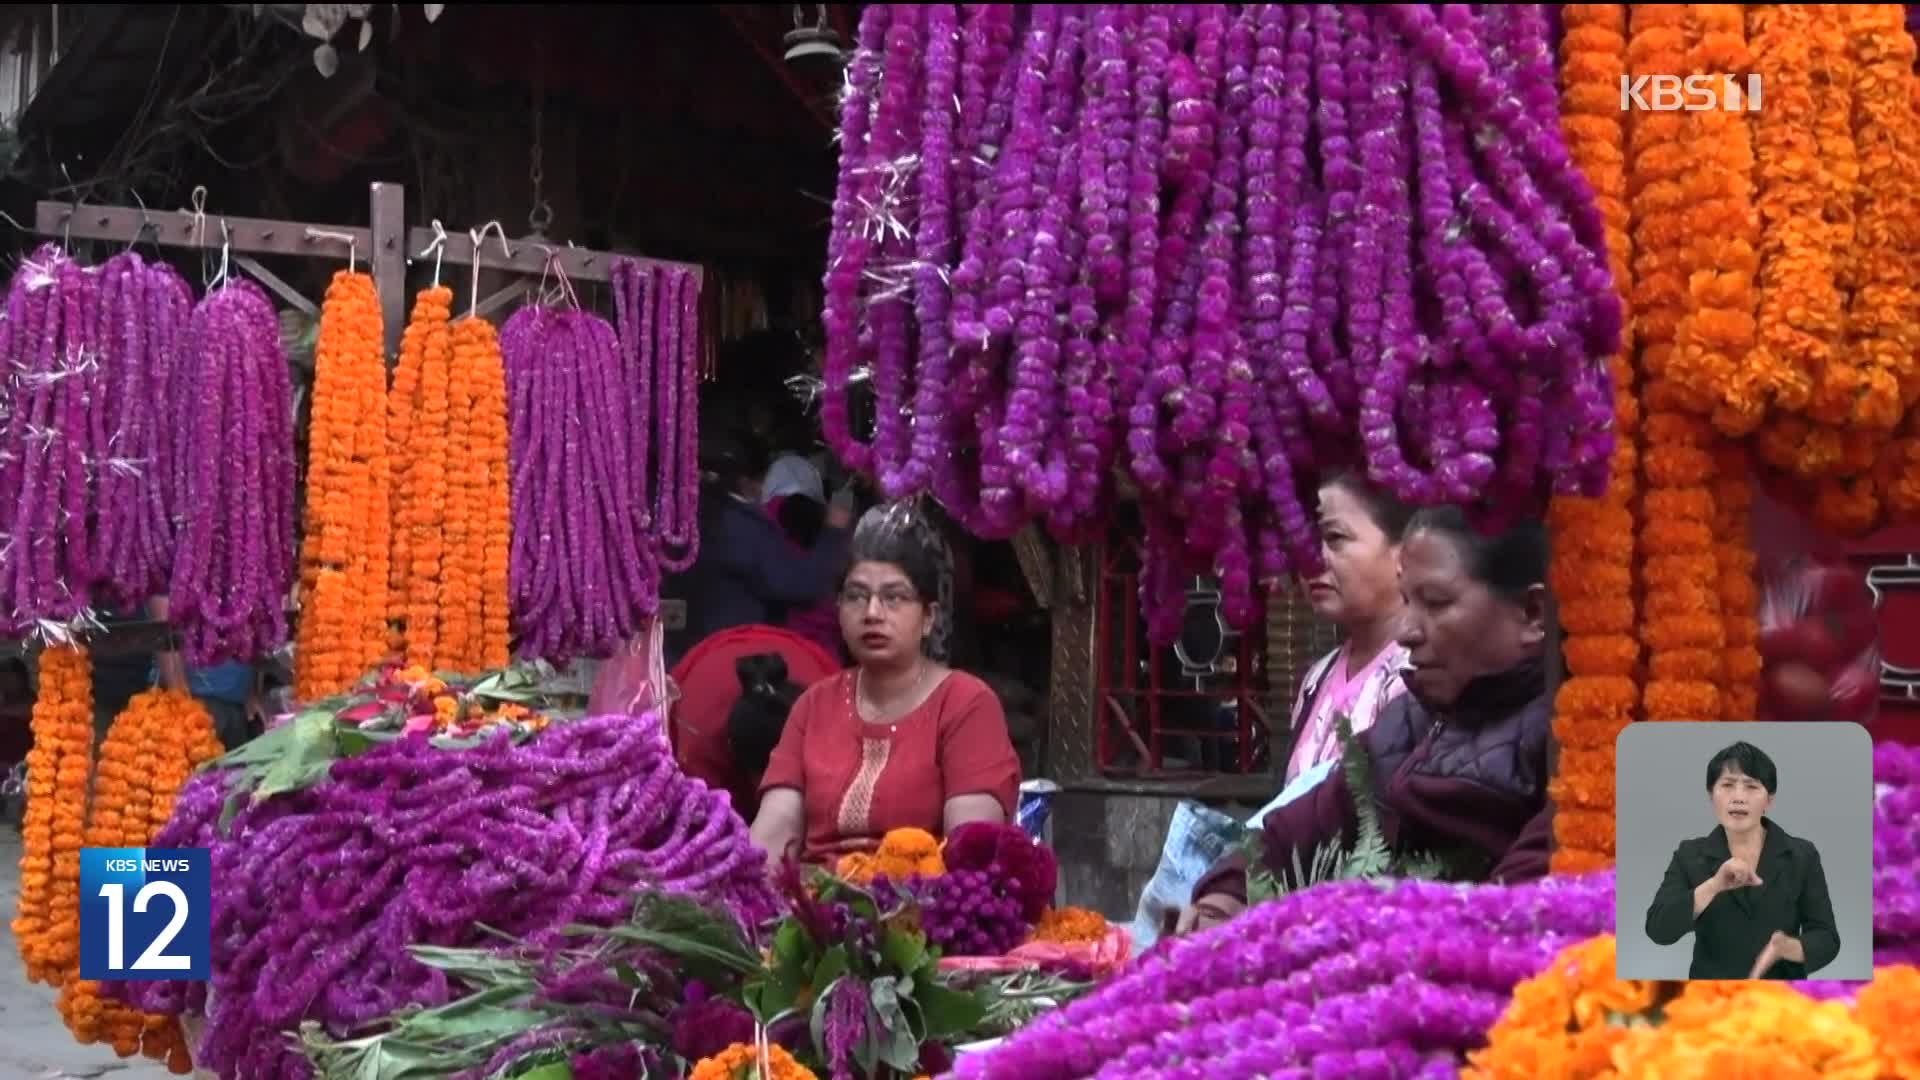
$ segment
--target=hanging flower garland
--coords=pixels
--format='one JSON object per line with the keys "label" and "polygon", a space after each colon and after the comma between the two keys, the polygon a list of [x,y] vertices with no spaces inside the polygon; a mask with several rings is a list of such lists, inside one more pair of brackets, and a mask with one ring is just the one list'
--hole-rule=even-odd
{"label": "hanging flower garland", "polygon": [[[1784,381],[1765,352],[1755,352],[1760,220],[1753,203],[1753,147],[1745,113],[1724,108],[1683,112],[1689,167],[1680,180],[1687,216],[1685,263],[1688,268],[1686,310],[1678,325],[1666,375],[1723,433],[1738,437],[1751,431],[1764,416],[1773,387]],[[1752,65],[1744,23],[1746,4],[1685,4],[1689,21],[1684,74],[1703,75],[1747,71]]]}
{"label": "hanging flower garland", "polygon": [[441,585],[446,548],[450,454],[450,388],[453,360],[450,326],[452,289],[438,285],[419,291],[403,340],[403,365],[410,365],[414,373],[408,398],[399,405],[405,416],[391,439],[400,439],[391,458],[400,469],[395,486],[403,493],[395,510],[393,574],[400,581],[404,607],[403,654],[408,664],[433,670],[443,658],[440,648]]}
{"label": "hanging flower garland", "polygon": [[[1673,380],[1674,345],[1688,308],[1690,209],[1687,181],[1693,159],[1685,113],[1653,112],[1635,116],[1630,135],[1634,228],[1633,306],[1638,327],[1645,447],[1640,463],[1642,478],[1639,543],[1642,610],[1638,613],[1640,637],[1650,670],[1642,692],[1646,720],[1703,720],[1721,715],[1718,689],[1724,633],[1717,600],[1718,565],[1713,556],[1712,427],[1685,410],[1698,400]],[[1629,71],[1633,75],[1684,75],[1689,66],[1689,5],[1630,5]],[[1611,818],[1602,830],[1611,845]]]}
{"label": "hanging flower garland", "polygon": [[296,653],[296,694],[305,701],[326,697],[350,688],[387,653],[390,523],[386,509],[389,459],[387,381],[382,323],[374,282],[369,274],[342,270],[334,275],[321,313],[312,396],[301,578],[303,601]]}
{"label": "hanging flower garland", "polygon": [[57,986],[65,970],[78,962],[78,899],[79,851],[82,847],[94,746],[91,667],[87,654],[70,646],[55,646],[41,653],[38,690],[32,714],[33,747],[28,756],[29,789],[22,831],[21,888],[12,929],[30,980]]}
{"label": "hanging flower garland", "polygon": [[278,649],[287,639],[286,607],[298,564],[294,533],[295,479],[291,380],[276,313],[263,291],[248,281],[234,279],[210,292],[193,310],[188,348],[182,354],[178,458],[182,520],[169,590],[169,615],[190,664],[206,667],[228,659],[259,657]]}
{"label": "hanging flower garland", "polygon": [[[1560,496],[1550,506],[1549,523],[1555,538],[1551,579],[1565,636],[1562,647],[1570,676],[1556,695],[1555,733],[1561,753],[1551,791],[1559,834],[1552,861],[1555,871],[1576,873],[1610,864],[1609,853],[1574,843],[1598,818],[1611,818],[1614,806],[1614,747],[1619,732],[1634,719],[1639,703],[1637,675],[1641,648],[1635,637],[1633,504],[1637,475],[1636,431],[1638,424],[1629,339],[1610,361],[1613,370],[1617,437],[1608,491],[1599,498]],[[1617,103],[1617,86],[1626,69],[1626,6],[1591,4],[1563,7],[1561,124],[1572,160],[1590,180],[1605,221],[1614,279],[1623,292],[1631,280],[1624,116]]]}
{"label": "hanging flower garland", "polygon": [[[87,847],[146,847],[170,816],[175,799],[193,769],[224,752],[206,707],[186,692],[161,689],[137,694],[115,719],[101,748],[86,836]],[[177,1017],[151,1016],[101,996],[101,983],[79,978],[77,966],[65,973],[57,1008],[80,1043],[106,1042],[123,1058],[139,1053],[167,1064],[175,1074],[191,1071],[191,1057]]]}
{"label": "hanging flower garland", "polygon": [[509,663],[510,635],[508,570],[510,549],[509,426],[504,366],[498,335],[489,321],[471,316],[454,324],[455,355],[465,369],[465,383],[471,395],[467,404],[465,480],[467,531],[455,554],[467,579],[473,583],[473,595],[466,605],[468,647],[464,667],[474,670],[494,670]]}
{"label": "hanging flower garland", "polygon": [[[1136,488],[1147,530],[1142,599],[1153,639],[1176,636],[1190,575],[1216,577],[1233,626],[1252,618],[1254,581],[1315,570],[1319,550],[1301,497],[1325,470],[1356,465],[1408,501],[1481,503],[1492,517],[1537,513],[1547,492],[1602,494],[1616,437],[1608,369],[1592,359],[1616,351],[1622,316],[1603,256],[1605,223],[1560,137],[1547,19],[1541,6],[1312,5],[1032,6],[869,5],[850,62],[825,289],[824,431],[836,454],[896,498],[929,489],[970,532],[1004,537],[1041,518],[1061,537],[1097,536],[1115,476]],[[853,415],[870,386],[876,415],[869,440]]]}

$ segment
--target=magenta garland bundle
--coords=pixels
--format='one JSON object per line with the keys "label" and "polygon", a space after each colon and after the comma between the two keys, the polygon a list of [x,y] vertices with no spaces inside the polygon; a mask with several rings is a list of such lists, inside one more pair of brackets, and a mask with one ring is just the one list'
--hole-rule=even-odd
{"label": "magenta garland bundle", "polygon": [[510,572],[511,611],[521,653],[561,661],[576,656],[605,656],[658,611],[660,576],[691,566],[698,547],[697,388],[699,278],[693,271],[620,260],[612,269],[619,330],[591,312],[530,306],[513,314],[500,334],[510,399],[513,539]]}
{"label": "magenta garland bundle", "polygon": [[287,640],[286,608],[296,569],[294,501],[296,480],[291,381],[276,312],[263,291],[249,281],[235,279],[212,291],[194,308],[180,365],[173,374],[178,444],[174,446],[179,500],[175,506],[178,549],[171,572],[169,616],[190,665],[205,666],[229,659],[265,656]]}
{"label": "magenta garland bundle", "polygon": [[639,885],[686,894],[730,912],[749,929],[777,915],[777,903],[764,878],[765,860],[725,797],[680,772],[657,715],[605,716],[559,725],[521,745],[501,736],[469,750],[450,751],[410,737],[337,762],[328,780],[305,790],[246,805],[223,832],[218,822],[228,793],[226,773],[203,773],[188,784],[154,846],[206,846],[213,850],[212,983],[113,983],[111,991],[151,1013],[205,1012],[208,1026],[194,1060],[227,1080],[308,1077],[311,1070],[285,1033],[316,1020],[338,1039],[403,1006],[443,1004],[454,996],[444,974],[411,958],[408,945],[480,946],[497,941],[484,927],[537,941],[570,924],[613,925],[631,916]]}
{"label": "magenta garland bundle", "polygon": [[[1601,219],[1559,136],[1548,21],[1540,5],[880,5],[865,9],[841,113],[842,152],[825,287],[827,439],[848,466],[874,472],[890,499],[930,490],[973,533],[1003,537],[1037,519],[1068,540],[1098,535],[1120,479],[1139,493],[1150,566],[1142,585],[1155,638],[1175,634],[1185,572],[1218,574],[1236,627],[1252,619],[1254,581],[1315,569],[1319,553],[1307,513],[1312,487],[1331,470],[1356,467],[1409,501],[1491,505],[1497,515],[1536,511],[1551,490],[1599,493],[1607,479],[1613,405],[1605,359],[1616,347],[1623,316],[1603,259]],[[857,435],[848,391],[869,381],[872,435]]]}
{"label": "magenta garland bundle", "polygon": [[[1385,888],[1357,881],[1322,885],[1259,906],[1226,926],[1184,939],[1168,939],[1091,995],[1044,1016],[985,1054],[961,1059],[954,1080],[1077,1080],[1094,1077],[1163,1080],[1250,1076],[1304,1080],[1315,1077],[1455,1077],[1461,1055],[1480,1046],[1519,982],[1536,974],[1566,945],[1615,929],[1614,875],[1606,872],[1578,878],[1552,877],[1520,887],[1404,883]],[[1874,954],[1878,966],[1920,963],[1920,749],[1888,743],[1874,748]],[[1794,984],[1802,993],[1825,998],[1852,996],[1865,982],[1808,981]]]}
{"label": "magenta garland bundle", "polygon": [[168,266],[125,252],[97,268],[84,268],[51,245],[22,262],[12,281],[0,333],[0,366],[10,373],[0,424],[0,530],[10,539],[0,550],[0,632],[57,635],[99,605],[122,611],[179,588],[183,601],[172,612],[196,664],[268,651],[285,640],[283,606],[291,583],[293,454],[290,382],[272,309],[254,286],[238,282],[195,307],[188,285]]}

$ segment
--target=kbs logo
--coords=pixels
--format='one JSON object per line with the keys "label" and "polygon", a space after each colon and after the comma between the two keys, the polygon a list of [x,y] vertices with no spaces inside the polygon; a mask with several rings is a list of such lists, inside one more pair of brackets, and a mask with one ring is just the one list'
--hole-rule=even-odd
{"label": "kbs logo", "polygon": [[80,962],[82,979],[105,981],[152,980],[204,981],[210,978],[210,849],[82,848],[80,854]]}
{"label": "kbs logo", "polygon": [[1699,111],[1758,112],[1762,106],[1762,83],[1760,75],[1652,75],[1630,76],[1622,74],[1620,81],[1620,108],[1624,111]]}

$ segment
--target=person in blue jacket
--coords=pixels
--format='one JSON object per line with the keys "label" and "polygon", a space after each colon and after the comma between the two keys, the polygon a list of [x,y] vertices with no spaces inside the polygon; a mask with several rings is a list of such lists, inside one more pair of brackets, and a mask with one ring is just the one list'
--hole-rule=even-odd
{"label": "person in blue jacket", "polygon": [[761,505],[759,488],[768,466],[767,455],[748,434],[721,431],[701,438],[700,548],[694,566],[667,585],[665,595],[686,602],[686,625],[668,635],[668,665],[708,636],[736,626],[781,623],[788,609],[809,606],[835,591],[837,576],[846,561],[852,516],[852,491],[848,488],[835,494],[816,544],[809,551],[796,551],[779,524]]}

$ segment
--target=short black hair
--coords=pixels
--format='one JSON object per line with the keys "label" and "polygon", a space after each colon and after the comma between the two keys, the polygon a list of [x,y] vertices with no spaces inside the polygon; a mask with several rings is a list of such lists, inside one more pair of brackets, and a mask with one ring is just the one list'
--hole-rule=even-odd
{"label": "short black hair", "polygon": [[1739,741],[1717,752],[1709,761],[1706,773],[1706,788],[1710,793],[1729,765],[1735,766],[1745,775],[1760,783],[1771,797],[1778,792],[1778,773],[1774,762],[1766,753],[1750,743]]}
{"label": "short black hair", "polygon": [[1460,554],[1470,576],[1510,602],[1523,603],[1532,587],[1547,585],[1551,551],[1547,532],[1541,521],[1530,519],[1511,524],[1492,534],[1475,527],[1461,507],[1448,505],[1423,508],[1414,513],[1404,532],[1403,540],[1425,530],[1445,537]]}
{"label": "short black hair", "polygon": [[789,680],[786,661],[777,653],[747,655],[736,661],[735,670],[742,692],[729,713],[727,735],[729,748],[737,774],[756,778],[765,772],[772,753],[779,741],[792,707],[804,689]]}
{"label": "short black hair", "polygon": [[1358,501],[1372,523],[1393,543],[1399,542],[1414,514],[1415,508],[1370,481],[1360,472],[1353,470],[1341,470],[1328,475],[1319,486],[1323,489],[1336,487]]}
{"label": "short black hair", "polygon": [[840,577],[841,586],[854,565],[864,562],[889,564],[899,568],[917,593],[922,604],[931,605],[938,601],[940,576],[939,555],[940,540],[933,518],[903,502],[874,507],[861,517],[851,539],[847,564]]}

